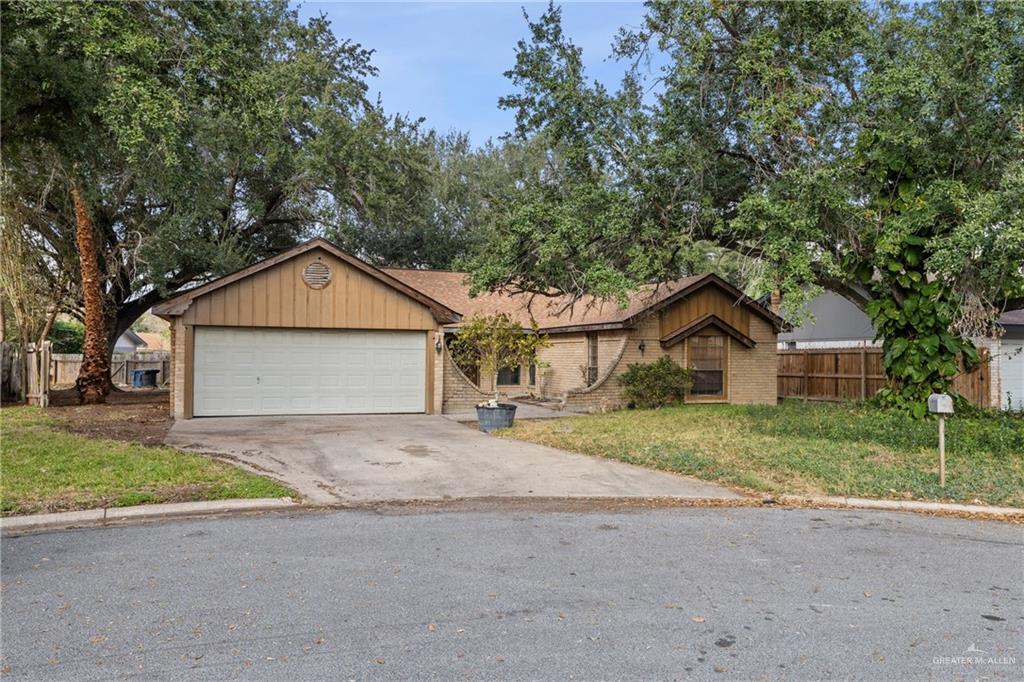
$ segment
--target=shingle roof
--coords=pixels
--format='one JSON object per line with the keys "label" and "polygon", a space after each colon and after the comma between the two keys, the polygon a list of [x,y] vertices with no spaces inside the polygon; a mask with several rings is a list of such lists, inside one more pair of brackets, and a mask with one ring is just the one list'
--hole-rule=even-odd
{"label": "shingle roof", "polygon": [[531,316],[542,330],[552,330],[568,327],[587,327],[607,325],[622,325],[651,307],[710,276],[700,275],[681,278],[657,285],[645,285],[630,296],[628,305],[623,309],[616,301],[586,296],[569,306],[571,299],[564,296],[553,298],[525,294],[485,293],[471,298],[467,273],[462,272],[385,268],[385,272],[469,318],[477,314],[484,315],[506,313],[525,327],[530,327]]}
{"label": "shingle roof", "polygon": [[141,338],[145,345],[150,350],[170,350],[169,340],[160,334],[153,332],[140,332],[136,335]]}

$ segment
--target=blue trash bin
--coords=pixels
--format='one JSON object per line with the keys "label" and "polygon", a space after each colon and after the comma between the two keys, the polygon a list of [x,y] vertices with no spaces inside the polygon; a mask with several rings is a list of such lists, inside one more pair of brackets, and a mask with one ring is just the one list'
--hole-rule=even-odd
{"label": "blue trash bin", "polygon": [[144,388],[156,386],[156,378],[159,370],[153,369],[136,369],[132,371],[132,388]]}

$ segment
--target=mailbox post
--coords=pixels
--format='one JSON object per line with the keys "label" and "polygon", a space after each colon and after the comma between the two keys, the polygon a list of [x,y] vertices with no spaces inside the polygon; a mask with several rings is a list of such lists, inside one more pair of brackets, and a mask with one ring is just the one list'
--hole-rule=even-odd
{"label": "mailbox post", "polygon": [[944,424],[945,416],[954,414],[952,397],[946,394],[931,394],[928,399],[928,406],[929,412],[938,415],[939,438],[940,472],[940,487],[945,487],[945,451]]}

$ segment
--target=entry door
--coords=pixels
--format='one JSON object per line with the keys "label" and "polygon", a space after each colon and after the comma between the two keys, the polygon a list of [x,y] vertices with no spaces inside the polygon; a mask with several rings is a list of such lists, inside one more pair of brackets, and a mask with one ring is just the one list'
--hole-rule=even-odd
{"label": "entry door", "polygon": [[196,327],[194,337],[193,416],[287,415],[292,414],[418,413],[425,411],[426,336],[424,332]]}

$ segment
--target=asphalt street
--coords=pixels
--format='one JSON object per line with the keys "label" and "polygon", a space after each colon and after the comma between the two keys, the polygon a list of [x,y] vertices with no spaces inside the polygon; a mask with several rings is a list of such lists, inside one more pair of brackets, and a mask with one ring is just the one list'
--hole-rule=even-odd
{"label": "asphalt street", "polygon": [[1023,679],[1024,668],[1024,531],[1020,526],[907,514],[746,508],[556,512],[528,511],[461,511],[385,513],[345,511],[207,519],[7,537],[2,540],[2,667],[5,679],[331,680],[356,679],[708,679],[714,680],[909,679]]}

